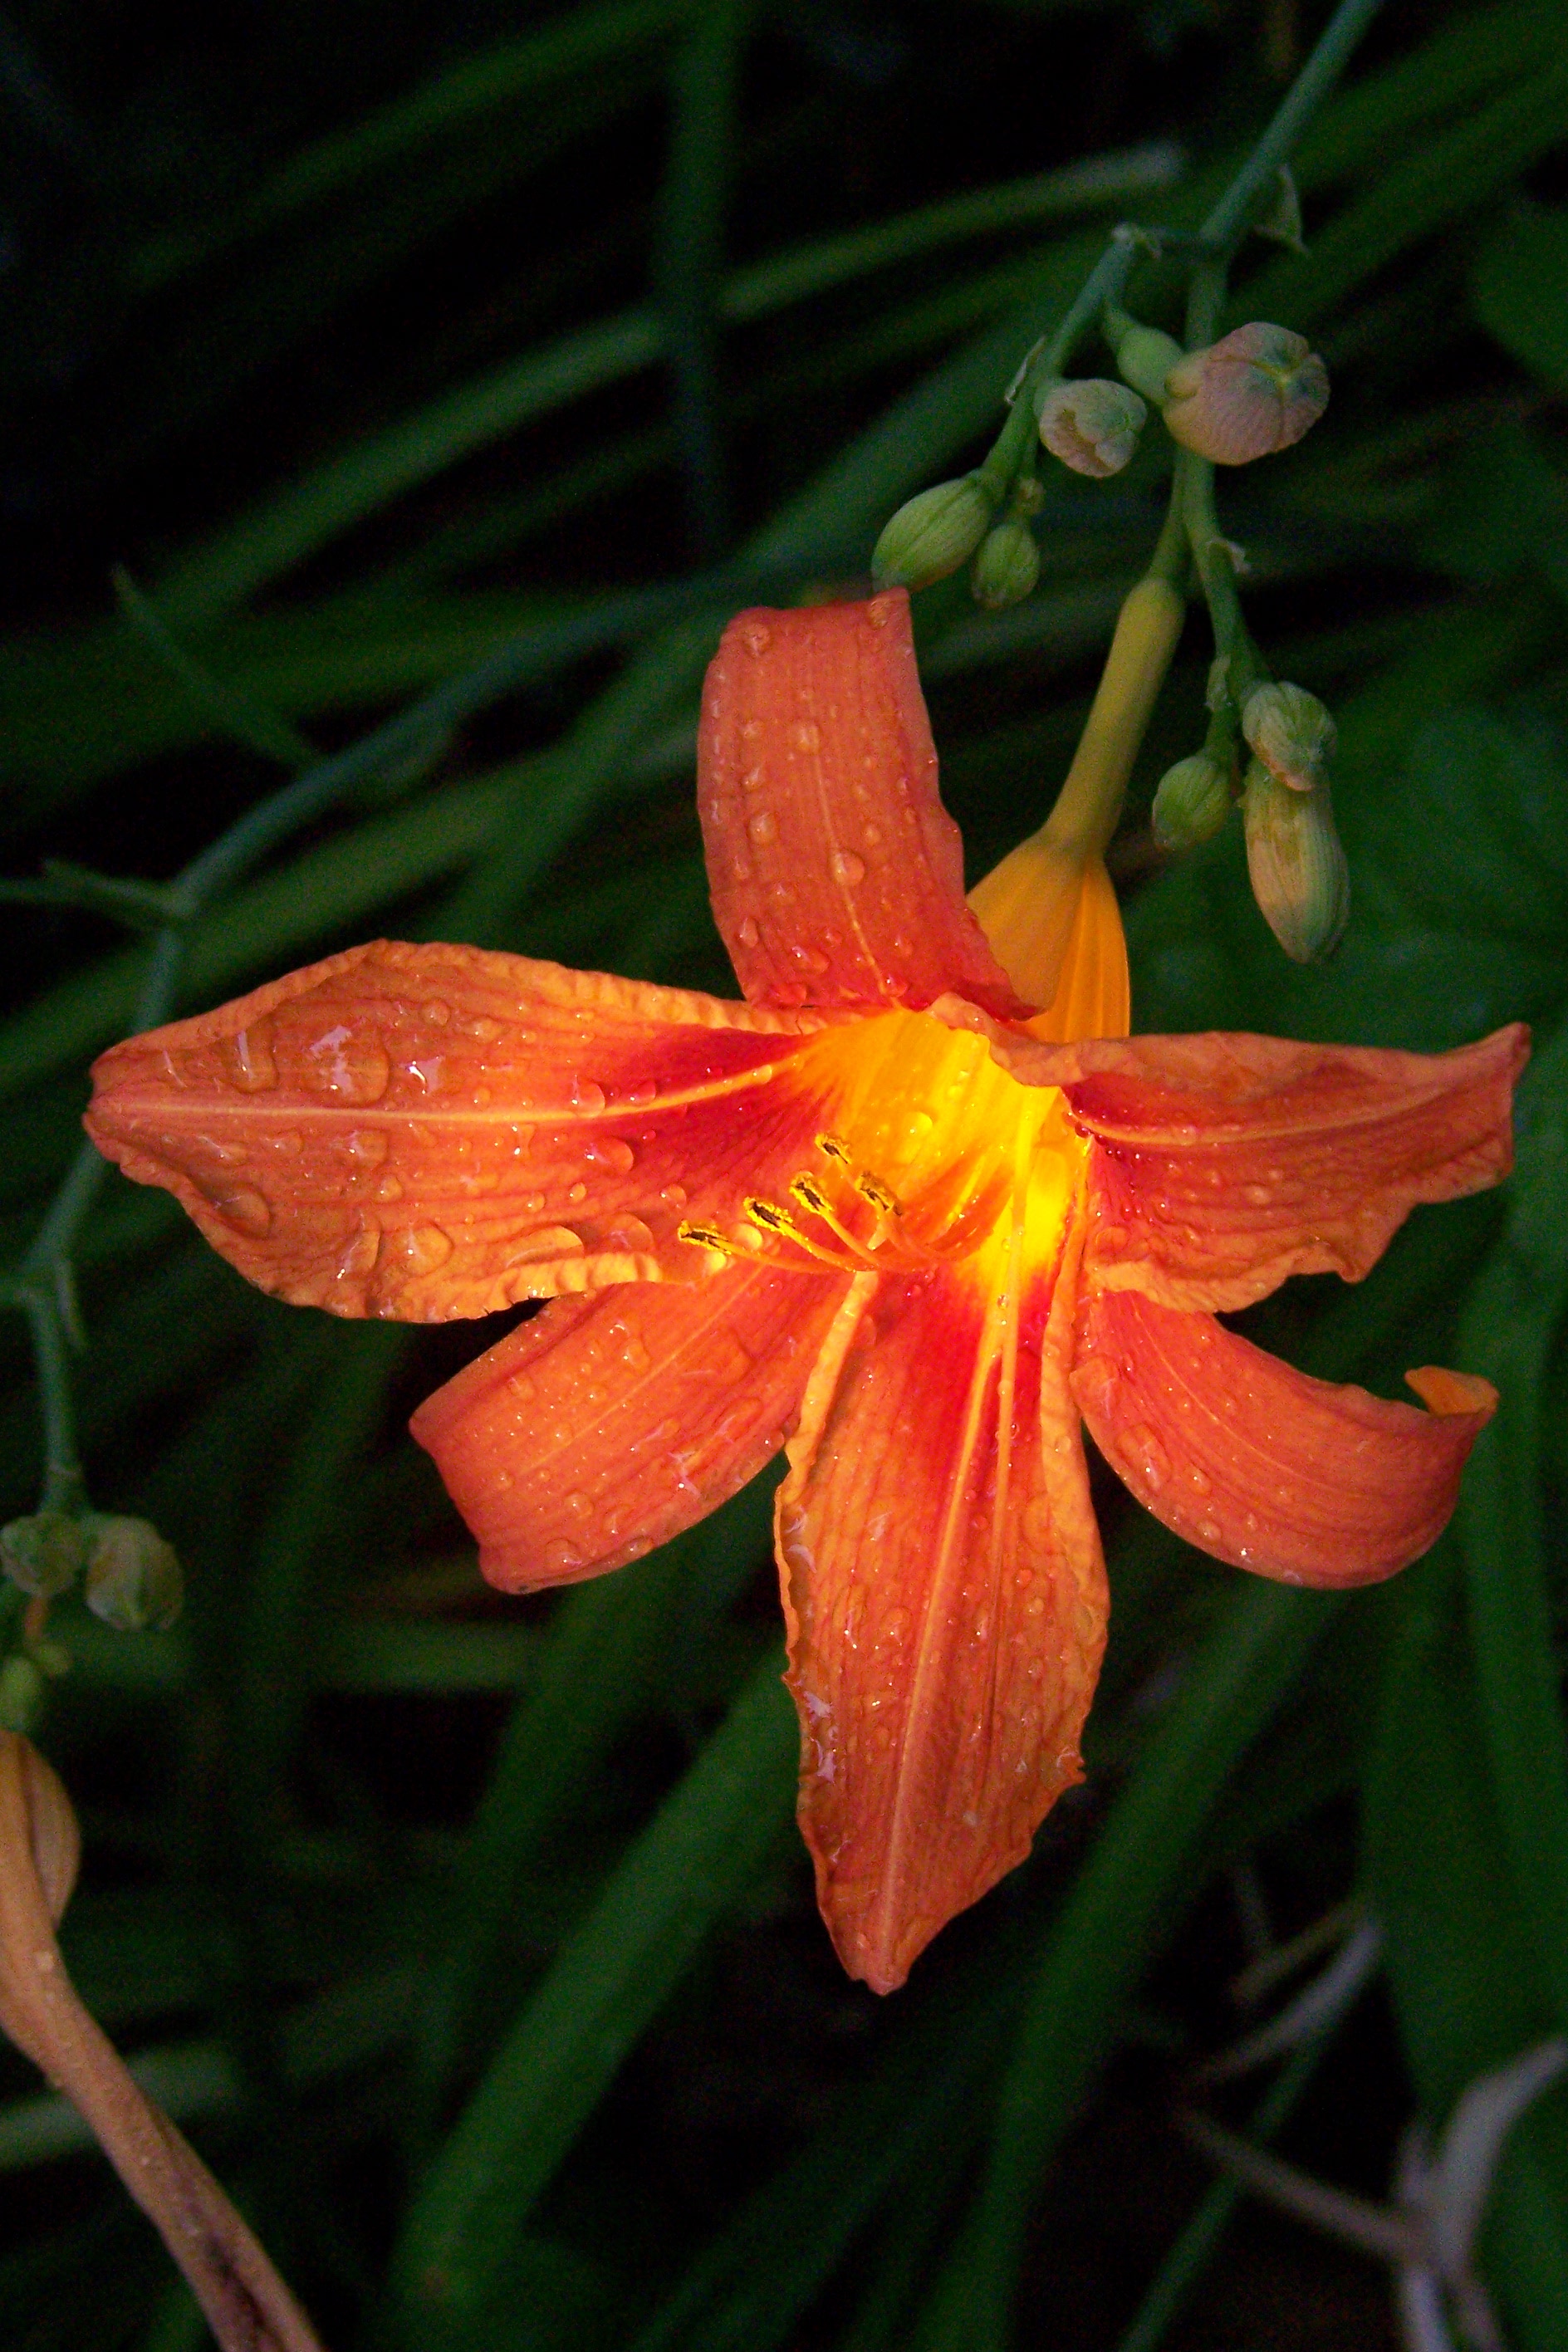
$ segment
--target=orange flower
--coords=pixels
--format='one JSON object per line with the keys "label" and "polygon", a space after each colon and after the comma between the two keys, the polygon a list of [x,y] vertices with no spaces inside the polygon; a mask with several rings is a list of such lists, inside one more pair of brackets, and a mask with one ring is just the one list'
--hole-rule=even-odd
{"label": "orange flower", "polygon": [[1302,1377],[1217,1323],[1300,1271],[1364,1275],[1411,1206],[1489,1185],[1505,1171],[1520,1029],[1436,1057],[1229,1036],[1127,1039],[1127,963],[1113,893],[1092,851],[1037,835],[964,902],[958,832],[943,811],[901,590],[863,604],[743,614],[730,626],[705,689],[699,785],[715,912],[747,999],[739,1004],[458,946],[374,945],[340,954],[219,1011],[120,1045],[100,1061],[89,1131],[129,1175],[174,1191],[215,1246],[265,1289],[332,1312],[434,1320],[551,1301],[422,1406],[413,1424],[479,1538],[485,1573],[510,1591],[584,1579],[645,1552],[712,1509],[787,1444],[776,1535],[803,1751],[800,1811],[826,1920],[850,1972],[889,1990],[940,1927],[1019,1861],[1053,1798],[1080,1776],[1079,1740],[1102,1650],[1107,1600],[1079,1423],[1148,1508],[1215,1557],[1286,1580],[1342,1586],[1388,1575],[1428,1547],[1449,1517],[1464,1457],[1496,1402],[1486,1383],[1431,1369],[1410,1376],[1428,1412]]}

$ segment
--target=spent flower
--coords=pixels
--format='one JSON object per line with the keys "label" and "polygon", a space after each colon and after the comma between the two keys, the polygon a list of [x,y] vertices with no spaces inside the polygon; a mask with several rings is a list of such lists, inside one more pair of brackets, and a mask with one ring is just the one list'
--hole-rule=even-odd
{"label": "spent flower", "polygon": [[1038,432],[1044,446],[1072,470],[1095,478],[1109,478],[1122,469],[1132,457],[1147,417],[1147,404],[1135,390],[1105,378],[1055,383],[1045,394],[1038,407]]}

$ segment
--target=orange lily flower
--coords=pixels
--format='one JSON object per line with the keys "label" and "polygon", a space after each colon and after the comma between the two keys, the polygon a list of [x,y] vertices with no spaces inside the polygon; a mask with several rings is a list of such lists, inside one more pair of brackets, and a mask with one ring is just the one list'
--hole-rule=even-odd
{"label": "orange lily flower", "polygon": [[478,1538],[486,1576],[515,1591],[588,1578],[649,1550],[709,1512],[787,1446],[776,1540],[803,1750],[800,1811],[827,1925],[850,1972],[891,1990],[931,1936],[1023,1857],[1046,1810],[1081,1773],[1079,1741],[1102,1651],[1108,1601],[1079,1421],[1141,1502],[1195,1546],[1261,1575],[1335,1587],[1385,1577],[1428,1548],[1451,1515],[1463,1461],[1496,1402],[1486,1383],[1430,1368],[1409,1376],[1426,1411],[1303,1377],[1216,1322],[1301,1271],[1364,1275],[1411,1207],[1489,1185],[1508,1169],[1510,1091],[1527,1047],[1521,1029],[1435,1057],[1225,1035],[1129,1039],[1126,949],[1096,842],[1045,828],[964,901],[959,835],[942,806],[902,591],[869,602],[739,616],[708,674],[699,784],[715,914],[746,997],[737,1003],[459,946],[372,945],[337,955],[216,1012],[123,1043],[100,1060],[89,1131],[131,1177],[172,1189],[218,1250],[268,1292],[339,1313],[434,1320],[551,1301],[426,1402],[412,1423]]}

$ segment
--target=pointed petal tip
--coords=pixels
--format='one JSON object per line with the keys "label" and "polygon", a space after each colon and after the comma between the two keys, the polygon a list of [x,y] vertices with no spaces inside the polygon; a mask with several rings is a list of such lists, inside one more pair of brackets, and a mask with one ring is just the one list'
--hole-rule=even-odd
{"label": "pointed petal tip", "polygon": [[1406,1384],[1416,1393],[1433,1414],[1445,1418],[1461,1415],[1478,1415],[1481,1427],[1494,1416],[1500,1401],[1498,1390],[1486,1379],[1434,1366],[1424,1366],[1405,1371]]}

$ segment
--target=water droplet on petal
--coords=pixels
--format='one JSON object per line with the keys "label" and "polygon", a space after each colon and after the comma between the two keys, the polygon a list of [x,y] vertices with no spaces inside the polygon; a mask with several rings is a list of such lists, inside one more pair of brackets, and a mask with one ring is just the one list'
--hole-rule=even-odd
{"label": "water droplet on petal", "polygon": [[754,948],[760,943],[760,929],[755,919],[749,915],[742,919],[738,928],[738,937],[741,944],[748,948]]}
{"label": "water droplet on petal", "polygon": [[747,623],[739,632],[742,643],[747,651],[754,656],[760,656],[767,650],[772,641],[772,631],[763,623]]}
{"label": "water droplet on petal", "polygon": [[624,1368],[637,1375],[648,1371],[651,1364],[651,1358],[648,1350],[639,1337],[630,1332],[625,1339],[620,1352],[620,1361]]}
{"label": "water droplet on petal", "polygon": [[451,1257],[454,1246],[452,1239],[443,1227],[434,1224],[422,1224],[400,1229],[388,1238],[388,1246],[409,1276],[418,1278],[435,1272]]}
{"label": "water droplet on petal", "polygon": [[1194,1491],[1201,1496],[1208,1496],[1212,1491],[1212,1483],[1201,1468],[1194,1465],[1188,1466],[1187,1480]]}
{"label": "water droplet on petal", "polygon": [[570,1186],[567,1197],[572,1205],[580,1205],[587,1197],[587,1185],[580,1181]]}
{"label": "water droplet on petal", "polygon": [[1117,1450],[1132,1474],[1152,1492],[1158,1492],[1169,1479],[1171,1468],[1170,1459],[1161,1440],[1152,1428],[1143,1424],[1136,1424],[1118,1435]]}
{"label": "water droplet on petal", "polygon": [[433,1000],[422,1005],[421,1012],[424,1018],[434,1025],[444,1026],[451,1020],[451,1007],[442,1000]]}
{"label": "water droplet on petal", "polygon": [[595,1139],[585,1150],[583,1157],[587,1164],[604,1167],[617,1174],[628,1174],[635,1164],[636,1154],[632,1146],[621,1138],[609,1136]]}
{"label": "water droplet on petal", "polygon": [[580,1491],[575,1491],[567,1495],[564,1500],[564,1508],[572,1516],[581,1520],[590,1517],[593,1514],[593,1503],[587,1495]]}
{"label": "water droplet on petal", "polygon": [[673,1183],[662,1189],[660,1197],[671,1209],[679,1210],[687,1206],[689,1195],[685,1188],[678,1183]]}
{"label": "water droplet on petal", "polygon": [[569,1098],[572,1107],[580,1112],[592,1114],[603,1110],[607,1103],[605,1089],[595,1081],[574,1075]]}
{"label": "water droplet on petal", "polygon": [[383,1178],[376,1189],[375,1198],[384,1202],[395,1202],[403,1197],[404,1187],[395,1174],[389,1173]]}
{"label": "water droplet on petal", "polygon": [[271,1048],[269,1021],[264,1020],[249,1025],[224,1043],[220,1052],[227,1077],[241,1091],[258,1092],[277,1086],[278,1074]]}
{"label": "water droplet on petal", "polygon": [[770,811],[763,809],[754,813],[748,820],[747,832],[752,842],[760,845],[768,844],[776,837],[777,828],[776,820]]}
{"label": "water droplet on petal", "polygon": [[350,1134],[347,1147],[351,1157],[363,1168],[371,1171],[384,1163],[389,1151],[389,1139],[384,1131],[372,1129],[356,1130]]}
{"label": "water droplet on petal", "polygon": [[834,852],[830,863],[832,877],[837,883],[847,887],[857,886],[864,879],[866,871],[864,861],[853,852],[840,850]]}
{"label": "water droplet on petal", "polygon": [[501,1024],[494,1020],[481,1017],[462,1024],[468,1034],[480,1043],[493,1043],[501,1034]]}
{"label": "water droplet on petal", "polygon": [[1197,1522],[1195,1533],[1198,1541],[1205,1544],[1213,1543],[1220,1538],[1222,1531],[1219,1524],[1212,1518],[1205,1517]]}
{"label": "water droplet on petal", "polygon": [[337,1262],[336,1274],[339,1280],[363,1277],[374,1268],[379,1253],[381,1237],[379,1228],[365,1223],[358,1227],[342,1250]]}
{"label": "water droplet on petal", "polygon": [[391,1061],[381,1041],[374,1034],[339,1024],[314,1041],[307,1049],[306,1081],[317,1092],[350,1102],[373,1102],[385,1092],[391,1074]]}
{"label": "water droplet on petal", "polygon": [[821,740],[820,730],[813,720],[804,720],[795,724],[790,730],[790,740],[794,748],[805,753],[813,753],[820,750]]}
{"label": "water droplet on petal", "polygon": [[260,1237],[268,1233],[272,1223],[272,1209],[265,1197],[252,1187],[238,1186],[212,1192],[208,1195],[214,1207],[226,1222],[247,1235]]}

